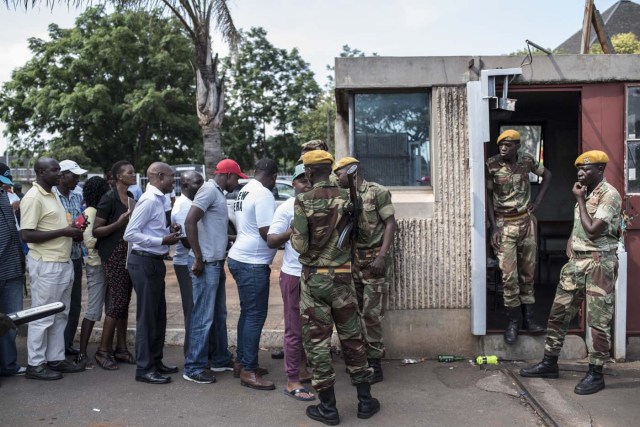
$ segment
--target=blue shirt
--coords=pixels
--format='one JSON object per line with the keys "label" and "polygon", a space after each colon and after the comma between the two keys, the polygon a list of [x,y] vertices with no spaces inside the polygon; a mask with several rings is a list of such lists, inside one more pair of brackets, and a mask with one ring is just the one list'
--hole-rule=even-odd
{"label": "blue shirt", "polygon": [[148,184],[144,193],[136,205],[125,231],[124,236],[125,240],[132,243],[132,249],[143,251],[159,255],[163,255],[167,254],[170,246],[162,244],[164,237],[170,233],[165,214],[164,195],[159,189],[152,185]]}
{"label": "blue shirt", "polygon": [[132,193],[132,198],[137,201],[139,200],[143,193],[143,192],[140,186],[136,184],[133,184],[128,187],[128,191]]}

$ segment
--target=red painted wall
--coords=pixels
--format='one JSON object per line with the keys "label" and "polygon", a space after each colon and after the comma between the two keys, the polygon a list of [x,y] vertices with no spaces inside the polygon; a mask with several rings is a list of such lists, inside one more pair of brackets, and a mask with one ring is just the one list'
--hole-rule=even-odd
{"label": "red painted wall", "polygon": [[[624,175],[625,141],[624,127],[625,119],[625,84],[616,83],[610,84],[595,84],[583,86],[582,95],[582,151],[594,149],[605,151],[609,156],[610,160],[605,172],[605,176],[609,183],[616,187],[624,198]],[[636,302],[640,301],[640,287],[637,279],[640,275],[640,219],[629,229],[625,244],[628,255],[628,279],[627,334],[640,334],[640,310],[636,310]],[[629,201],[635,205],[636,211],[640,212],[640,201],[634,199]]]}

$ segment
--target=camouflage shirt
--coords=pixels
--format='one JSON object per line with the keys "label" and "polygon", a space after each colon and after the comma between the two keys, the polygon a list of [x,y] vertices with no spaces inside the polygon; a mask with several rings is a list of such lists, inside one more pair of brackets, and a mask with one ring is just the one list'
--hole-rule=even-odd
{"label": "camouflage shirt", "polygon": [[600,219],[607,224],[601,235],[593,240],[589,239],[581,223],[579,208],[577,202],[574,211],[574,222],[571,239],[571,248],[575,251],[609,251],[617,248],[618,240],[618,231],[621,219],[620,213],[621,209],[621,197],[617,190],[603,179],[586,198],[586,206],[589,216],[593,219]]}
{"label": "camouflage shirt", "polygon": [[497,213],[518,213],[526,211],[531,199],[531,189],[529,181],[529,173],[531,172],[538,176],[542,176],[544,172],[544,166],[527,153],[518,153],[515,170],[512,171],[510,166],[502,160],[501,156],[497,155],[489,158],[486,164],[487,168],[487,172],[486,181],[487,189],[493,193],[493,199],[494,211]]}
{"label": "camouflage shirt", "polygon": [[359,218],[357,247],[361,249],[377,248],[382,245],[385,228],[384,221],[395,214],[394,208],[391,199],[391,193],[384,187],[376,183],[370,182],[363,180],[358,192],[362,202]]}
{"label": "camouflage shirt", "polygon": [[338,249],[336,245],[339,237],[336,227],[343,215],[343,210],[349,201],[346,191],[327,181],[315,183],[311,190],[297,196],[294,206],[293,232],[291,238],[292,247],[300,254],[299,261],[303,266],[334,267],[347,263],[350,259],[350,252],[348,244],[344,249]]}

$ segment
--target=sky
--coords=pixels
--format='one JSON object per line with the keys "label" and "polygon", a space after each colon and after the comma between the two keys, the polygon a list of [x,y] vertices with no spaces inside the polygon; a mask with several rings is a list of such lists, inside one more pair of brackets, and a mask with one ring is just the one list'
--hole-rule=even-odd
{"label": "sky", "polygon": [[[247,29],[253,26],[266,28],[269,41],[278,48],[298,48],[303,59],[309,63],[320,85],[326,84],[326,65],[333,63],[345,44],[369,54],[374,53],[387,56],[502,55],[524,48],[526,38],[544,47],[555,48],[582,27],[585,0],[307,0],[230,0],[228,4],[237,27]],[[29,11],[9,9],[1,2],[0,10],[0,84],[10,79],[11,71],[25,63],[31,57],[26,43],[29,37],[46,38],[48,25],[53,22],[64,28],[71,27],[81,10],[58,5],[52,10],[44,6]],[[595,0],[596,7],[602,12],[614,4],[617,0]],[[213,50],[223,55],[228,51],[216,37]],[[0,135],[0,154],[7,146],[4,137]]]}

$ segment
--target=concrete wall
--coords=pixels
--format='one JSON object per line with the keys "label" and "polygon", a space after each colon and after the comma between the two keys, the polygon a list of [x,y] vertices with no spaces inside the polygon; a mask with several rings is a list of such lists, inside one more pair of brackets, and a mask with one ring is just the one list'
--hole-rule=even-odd
{"label": "concrete wall", "polygon": [[399,219],[394,249],[395,262],[394,275],[389,294],[389,309],[385,321],[385,333],[389,350],[388,357],[399,357],[403,354],[419,354],[431,349],[435,351],[474,352],[477,341],[470,333],[470,198],[468,163],[468,141],[466,103],[466,90],[462,87],[439,87],[432,90],[432,144],[438,167],[434,167],[435,193],[431,199],[432,217]]}
{"label": "concrete wall", "polygon": [[[480,70],[484,69],[521,67],[523,56],[450,56],[446,57],[383,57],[335,58],[335,78],[337,90],[347,89],[406,88],[420,88],[438,86],[462,85],[470,81],[479,79]],[[625,81],[640,81],[640,55],[557,55],[547,56],[535,55],[530,65],[522,66],[523,74],[514,80],[513,84],[587,83]]]}

